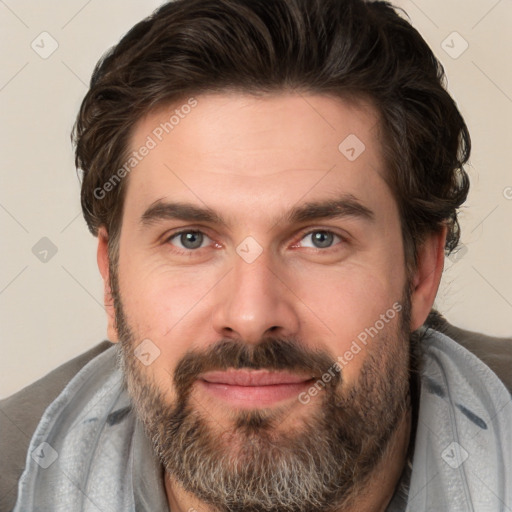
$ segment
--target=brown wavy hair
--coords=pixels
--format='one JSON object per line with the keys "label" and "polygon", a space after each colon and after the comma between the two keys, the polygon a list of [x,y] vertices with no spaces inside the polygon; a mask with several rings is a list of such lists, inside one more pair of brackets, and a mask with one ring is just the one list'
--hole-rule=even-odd
{"label": "brown wavy hair", "polygon": [[283,91],[332,95],[346,100],[369,99],[378,111],[380,119],[380,136],[388,182],[400,211],[406,261],[409,272],[416,266],[416,250],[426,234],[448,225],[446,252],[451,252],[458,245],[460,234],[457,211],[468,195],[469,181],[463,167],[469,158],[471,144],[468,130],[456,104],[446,89],[444,69],[424,40],[399,11],[388,2],[355,0],[176,0],[160,7],[150,16],[137,24],[112,48],[97,63],[72,132],[72,140],[76,147],[75,166],[82,171],[81,202],[84,217],[91,232],[96,235],[100,226],[105,225],[109,234],[109,255],[117,261],[126,178],[100,200],[95,194],[126,161],[129,139],[138,120],[153,109],[189,97],[211,92],[234,91],[259,95]]}

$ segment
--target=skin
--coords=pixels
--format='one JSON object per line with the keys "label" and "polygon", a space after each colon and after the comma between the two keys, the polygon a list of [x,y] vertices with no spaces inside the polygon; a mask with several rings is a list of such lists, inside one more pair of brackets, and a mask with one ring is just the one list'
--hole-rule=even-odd
{"label": "skin", "polygon": [[[160,356],[144,371],[170,404],[178,398],[170,377],[188,349],[203,351],[221,339],[241,340],[255,346],[267,334],[301,338],[309,350],[321,349],[334,359],[346,353],[354,339],[401,299],[407,278],[397,203],[385,181],[376,110],[369,104],[354,105],[329,96],[285,93],[260,98],[228,92],[197,96],[198,105],[130,172],[127,185],[117,272],[124,313],[137,340],[149,339],[160,349]],[[410,434],[410,412],[404,414],[383,458],[365,489],[359,489],[357,506],[338,510],[383,511],[389,503],[404,465]],[[418,251],[418,265],[411,279],[411,301],[410,332],[422,326],[432,306],[442,274],[446,230],[428,235]],[[348,193],[373,212],[372,222],[358,217],[322,219],[293,224],[278,220],[288,211],[307,202],[335,198]],[[140,218],[146,209],[160,199],[184,202],[216,211],[228,225],[167,219],[142,228]],[[234,411],[196,385],[191,391],[193,403],[217,430],[230,429]],[[105,286],[109,340],[119,342],[109,280],[108,232],[102,226],[98,238],[98,264]],[[307,407],[296,401],[290,402],[277,427],[280,433],[299,428],[322,407],[322,393],[312,397]],[[164,483],[171,509],[178,512],[214,510],[183,489],[169,474]],[[146,115],[134,128],[131,149],[140,148],[150,133],[174,111],[175,105]],[[379,338],[374,338],[343,368],[343,393],[348,395]],[[185,228],[206,233],[202,248],[188,251],[172,233]],[[351,162],[338,149],[338,145],[350,134],[356,134],[367,149]],[[250,235],[264,251],[249,264],[235,250]],[[316,248],[309,233],[328,229],[336,235],[330,248]],[[389,323],[396,329],[397,318]]]}

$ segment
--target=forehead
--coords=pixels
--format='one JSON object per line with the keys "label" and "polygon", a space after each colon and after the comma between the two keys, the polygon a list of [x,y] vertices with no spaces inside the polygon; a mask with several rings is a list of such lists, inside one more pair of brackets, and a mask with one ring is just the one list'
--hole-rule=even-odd
{"label": "forehead", "polygon": [[[161,198],[176,199],[220,208],[236,218],[243,210],[263,213],[262,206],[288,207],[301,201],[350,194],[363,201],[390,200],[390,193],[383,179],[384,169],[378,132],[379,120],[376,110],[368,103],[352,103],[326,95],[278,94],[259,97],[236,93],[221,93],[187,98],[147,115],[135,126],[130,143],[130,150],[145,154],[129,174],[125,207],[140,215],[149,204]],[[140,151],[145,145],[149,151]]]}

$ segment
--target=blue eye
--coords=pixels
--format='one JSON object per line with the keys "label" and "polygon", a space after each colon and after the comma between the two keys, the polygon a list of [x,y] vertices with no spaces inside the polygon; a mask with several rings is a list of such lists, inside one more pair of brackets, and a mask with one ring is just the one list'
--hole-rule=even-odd
{"label": "blue eye", "polygon": [[199,231],[183,231],[174,234],[166,240],[174,245],[176,244],[172,241],[176,238],[181,245],[176,246],[180,249],[193,250],[203,247],[203,243],[211,240],[205,234]]}
{"label": "blue eye", "polygon": [[[190,254],[208,246],[214,241],[201,231],[189,229],[177,232],[168,237],[164,243],[168,243],[174,247],[175,252],[185,254]],[[306,233],[295,247],[300,246],[319,250],[320,249],[328,250],[342,242],[346,241],[342,236],[338,235],[331,231],[321,229],[317,229]]]}
{"label": "blue eye", "polygon": [[302,240],[306,240],[309,236],[312,245],[306,245],[306,247],[311,247],[319,249],[330,248],[334,244],[335,240],[342,241],[341,237],[337,235],[330,231],[324,230],[316,230],[308,233],[304,236]]}

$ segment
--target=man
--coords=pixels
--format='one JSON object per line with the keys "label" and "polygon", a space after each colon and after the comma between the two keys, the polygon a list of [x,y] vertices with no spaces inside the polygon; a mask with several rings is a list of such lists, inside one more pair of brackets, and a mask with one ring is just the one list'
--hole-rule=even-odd
{"label": "man", "polygon": [[[66,380],[64,389],[41,414],[26,453],[26,465],[19,480],[15,510],[115,510],[335,512],[454,510],[501,510],[512,507],[511,396],[501,380],[486,364],[440,330],[451,328],[432,309],[447,252],[454,250],[459,240],[457,210],[467,197],[468,179],[463,167],[470,155],[470,136],[453,100],[444,89],[442,68],[418,33],[386,3],[357,0],[177,0],[135,26],[97,66],[74,131],[77,166],[83,171],[82,208],[91,232],[98,237],[98,265],[104,280],[110,347],[102,346],[75,365],[82,369]],[[11,420],[20,399],[3,407]],[[510,345],[495,340],[504,356],[510,358]]]}

